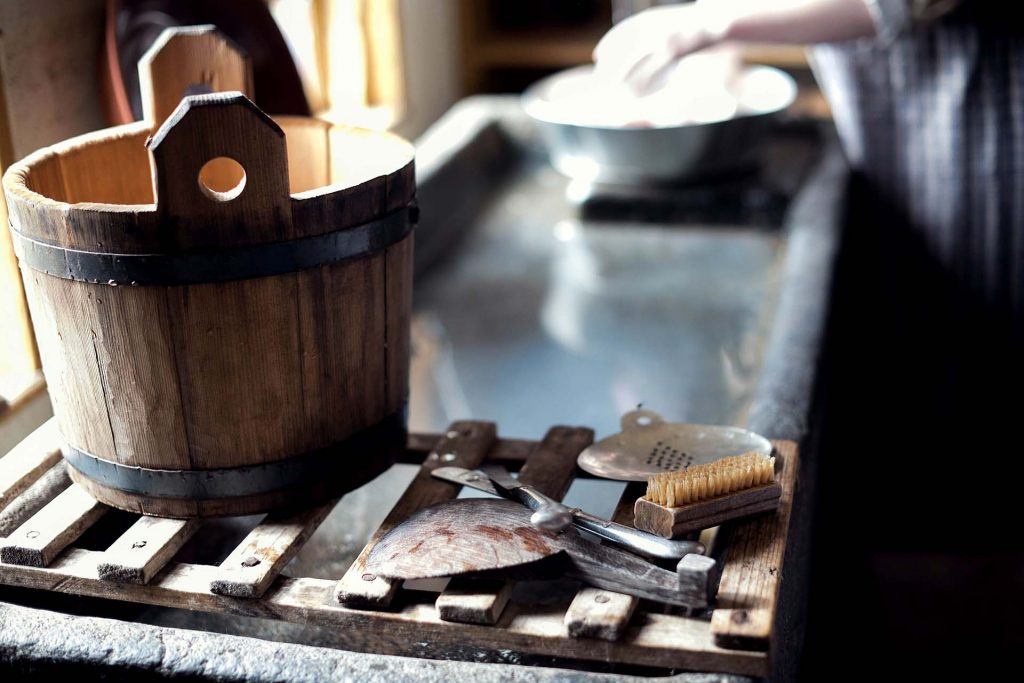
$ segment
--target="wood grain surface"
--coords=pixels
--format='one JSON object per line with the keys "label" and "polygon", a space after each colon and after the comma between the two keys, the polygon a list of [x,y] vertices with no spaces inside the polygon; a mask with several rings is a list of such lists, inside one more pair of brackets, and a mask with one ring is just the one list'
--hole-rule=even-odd
{"label": "wood grain surface", "polygon": [[247,536],[220,565],[221,571],[211,584],[210,589],[212,593],[247,598],[256,598],[262,595],[338,502],[335,500],[300,512],[284,513],[272,513],[253,529]]}
{"label": "wood grain surface", "polygon": [[74,541],[109,509],[95,500],[79,487],[72,484],[10,535],[0,548],[0,562],[41,567],[47,566],[58,554]]}
{"label": "wood grain surface", "polygon": [[61,461],[54,465],[37,480],[0,510],[0,538],[6,537],[14,531],[68,487],[71,483],[65,463]]}
{"label": "wood grain surface", "polygon": [[783,487],[777,513],[734,523],[729,535],[717,597],[717,606],[712,617],[712,630],[717,644],[735,648],[765,650],[769,649],[773,625],[777,611],[780,586],[799,466],[798,444],[790,441],[773,441],[782,464],[782,473],[778,480]]}
{"label": "wood grain surface", "polygon": [[185,520],[169,519],[142,516],[106,550],[104,558],[96,568],[100,579],[117,583],[145,584],[167,563],[188,539],[197,531],[201,524],[198,519]]}
{"label": "wood grain surface", "polygon": [[[615,641],[622,637],[639,603],[639,598],[628,594],[618,593],[588,586],[581,586],[565,614],[564,622],[568,631],[571,636]],[[645,485],[641,482],[631,482],[626,485],[612,517],[612,521],[628,525],[632,519],[633,501],[644,493]]]}
{"label": "wood grain surface", "polygon": [[58,462],[61,457],[60,445],[61,438],[54,418],[50,418],[23,440],[0,460],[0,511],[4,508]]}

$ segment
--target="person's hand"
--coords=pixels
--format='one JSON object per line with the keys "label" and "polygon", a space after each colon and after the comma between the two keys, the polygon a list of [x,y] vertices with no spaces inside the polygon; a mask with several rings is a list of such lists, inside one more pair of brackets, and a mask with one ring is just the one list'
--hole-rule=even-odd
{"label": "person's hand", "polygon": [[598,77],[609,81],[626,82],[637,94],[644,94],[654,90],[673,64],[686,55],[719,43],[725,35],[726,23],[720,13],[716,13],[709,4],[698,2],[684,5],[655,7],[641,12],[618,23],[601,39],[594,51],[595,72]]}

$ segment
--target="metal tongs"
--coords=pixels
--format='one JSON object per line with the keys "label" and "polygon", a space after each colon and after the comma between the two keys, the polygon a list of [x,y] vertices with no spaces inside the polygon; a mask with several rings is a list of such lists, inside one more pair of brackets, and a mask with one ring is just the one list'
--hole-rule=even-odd
{"label": "metal tongs", "polygon": [[533,525],[548,531],[560,531],[571,525],[646,557],[654,559],[677,560],[689,554],[705,554],[704,544],[694,541],[666,539],[586,513],[578,508],[570,508],[544,494],[532,487],[521,483],[504,468],[498,465],[485,465],[476,470],[470,470],[458,467],[442,467],[432,470],[433,477],[468,487],[523,504],[534,512],[530,520]]}

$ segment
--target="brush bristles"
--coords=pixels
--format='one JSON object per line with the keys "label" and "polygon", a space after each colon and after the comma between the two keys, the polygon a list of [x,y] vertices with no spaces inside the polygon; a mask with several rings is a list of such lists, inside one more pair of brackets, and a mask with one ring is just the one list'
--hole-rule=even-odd
{"label": "brush bristles", "polygon": [[765,484],[774,481],[774,457],[768,457],[756,452],[748,452],[741,455],[726,457],[710,463],[695,465],[683,470],[658,474],[649,477],[645,499],[665,507],[677,507]]}

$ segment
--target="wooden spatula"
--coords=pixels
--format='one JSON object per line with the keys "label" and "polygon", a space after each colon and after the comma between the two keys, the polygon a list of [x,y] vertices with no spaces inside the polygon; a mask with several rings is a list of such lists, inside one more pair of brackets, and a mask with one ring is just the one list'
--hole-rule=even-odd
{"label": "wooden spatula", "polygon": [[701,555],[687,555],[680,560],[675,573],[645,561],[629,553],[585,541],[571,527],[557,534],[542,530],[530,524],[530,511],[514,502],[502,500],[464,499],[445,502],[422,510],[386,533],[366,559],[367,571],[392,579],[420,579],[472,574],[519,567],[557,556],[563,561],[542,563],[548,567],[559,567],[563,575],[599,588],[697,609],[707,606],[714,581],[715,560]]}

